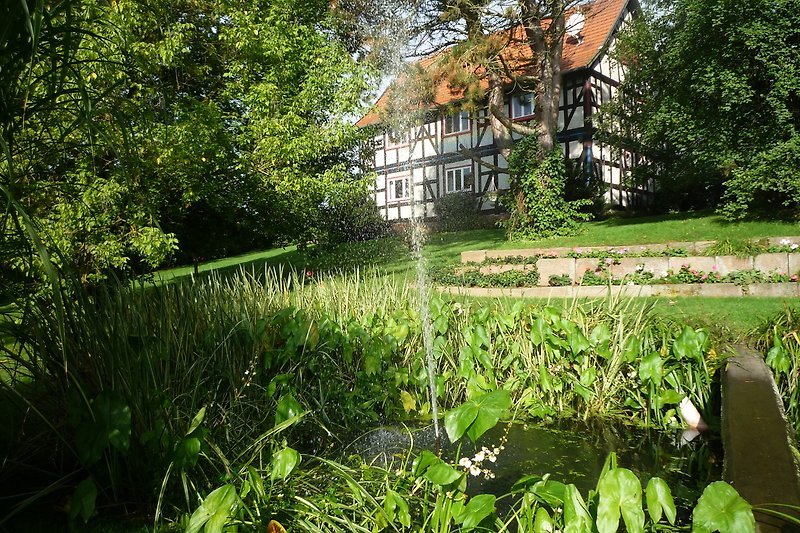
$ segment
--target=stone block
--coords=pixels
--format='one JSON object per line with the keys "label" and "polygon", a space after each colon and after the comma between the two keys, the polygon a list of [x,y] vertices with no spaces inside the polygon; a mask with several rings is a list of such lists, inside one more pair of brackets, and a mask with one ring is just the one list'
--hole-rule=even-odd
{"label": "stone block", "polygon": [[575,281],[575,259],[571,258],[560,258],[558,259],[538,259],[536,266],[539,272],[539,285],[543,286],[547,286],[551,275],[569,275],[571,280]]}
{"label": "stone block", "polygon": [[788,256],[788,262],[789,274],[792,275],[796,274],[800,274],[800,253],[789,253]]}
{"label": "stone block", "polygon": [[753,257],[721,256],[715,256],[716,271],[721,275],[726,275],[732,272],[744,270],[750,270],[754,268]]}
{"label": "stone block", "polygon": [[750,285],[745,288],[746,293],[751,296],[768,297],[798,297],[800,286],[798,283],[760,283]]}
{"label": "stone block", "polygon": [[486,258],[486,250],[478,250],[476,251],[465,251],[461,252],[461,263],[478,263],[483,262]]}
{"label": "stone block", "polygon": [[586,270],[590,270],[594,271],[599,264],[599,260],[595,258],[579,258],[575,260],[574,272],[575,272],[574,276],[576,283],[580,281]]}
{"label": "stone block", "polygon": [[715,263],[715,257],[693,256],[688,257],[669,257],[669,269],[672,269],[675,274],[681,269],[683,265],[689,265],[690,268],[699,271],[710,272],[714,271]]}
{"label": "stone block", "polygon": [[760,254],[754,257],[754,268],[766,274],[772,273],[787,274],[789,273],[789,254],[785,253],[773,253],[769,254]]}

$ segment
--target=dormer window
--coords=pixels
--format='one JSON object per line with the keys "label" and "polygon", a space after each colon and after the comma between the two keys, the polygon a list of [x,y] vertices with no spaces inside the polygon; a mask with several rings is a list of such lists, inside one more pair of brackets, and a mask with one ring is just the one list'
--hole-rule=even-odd
{"label": "dormer window", "polygon": [[444,134],[447,135],[470,131],[470,119],[467,111],[460,111],[444,117]]}
{"label": "dormer window", "polygon": [[512,98],[512,118],[517,119],[533,116],[534,112],[534,108],[533,95],[530,93],[523,93],[525,94],[514,95]]}

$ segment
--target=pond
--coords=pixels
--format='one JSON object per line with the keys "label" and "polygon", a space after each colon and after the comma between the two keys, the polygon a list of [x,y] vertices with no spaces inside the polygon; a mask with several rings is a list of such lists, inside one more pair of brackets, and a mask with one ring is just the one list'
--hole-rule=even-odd
{"label": "pond", "polygon": [[[543,476],[550,473],[551,479],[574,484],[583,495],[595,488],[606,459],[611,452],[616,453],[618,466],[630,469],[638,476],[644,486],[651,477],[659,476],[669,484],[679,508],[694,503],[706,485],[722,478],[722,456],[720,442],[712,437],[700,436],[688,442],[680,429],[670,433],[647,431],[616,425],[562,421],[548,426],[515,423],[506,425],[500,424],[483,435],[476,446],[468,442],[462,446],[460,457],[472,459],[484,446],[490,452],[499,451],[492,462],[486,452],[479,466],[479,475],[469,475],[468,494],[489,493],[499,496],[508,492],[514,483],[526,475]],[[437,450],[437,440],[431,427],[410,429],[387,427],[378,427],[361,436],[345,449],[347,454],[358,453],[366,461],[394,467],[408,451]],[[443,434],[441,452],[444,459],[456,464],[458,450]]]}

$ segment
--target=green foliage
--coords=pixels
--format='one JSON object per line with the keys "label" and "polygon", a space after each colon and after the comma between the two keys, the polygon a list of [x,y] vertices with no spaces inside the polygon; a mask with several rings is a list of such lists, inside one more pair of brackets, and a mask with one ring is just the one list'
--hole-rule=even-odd
{"label": "green foliage", "polygon": [[800,124],[800,59],[796,51],[800,17],[794,0],[760,0],[736,4],[722,0],[672,0],[660,2],[631,26],[618,48],[618,59],[626,64],[627,74],[618,96],[599,124],[609,144],[632,146],[646,157],[635,176],[641,184],[652,178],[657,184],[658,205],[665,208],[694,208],[707,205],[721,205],[721,212],[732,220],[752,215],[774,216],[797,215],[798,197],[796,170]]}
{"label": "green foliage", "polygon": [[512,176],[513,187],[511,193],[512,197],[505,201],[510,211],[510,218],[503,223],[508,239],[535,239],[556,236],[574,235],[578,230],[580,222],[590,219],[590,215],[579,211],[582,207],[591,204],[591,200],[579,200],[567,201],[564,195],[566,168],[563,158],[557,150],[550,153],[542,160],[539,146],[535,137],[529,136],[519,141],[512,152],[509,162],[509,170]]}
{"label": "green foliage", "polygon": [[[800,166],[800,132],[796,132],[788,141],[779,143],[755,154],[747,167],[735,169],[730,179],[725,182],[726,192],[719,212],[728,220],[738,220],[748,217],[780,217],[795,219],[800,215],[800,174],[797,170]],[[797,104],[796,113],[800,113],[800,104]],[[799,123],[795,128],[800,129]]]}
{"label": "green foliage", "polygon": [[434,201],[434,212],[436,216],[436,225],[439,230],[448,232],[453,231],[461,231],[474,229],[478,223],[478,208],[476,199],[471,192],[456,192],[443,195]]}

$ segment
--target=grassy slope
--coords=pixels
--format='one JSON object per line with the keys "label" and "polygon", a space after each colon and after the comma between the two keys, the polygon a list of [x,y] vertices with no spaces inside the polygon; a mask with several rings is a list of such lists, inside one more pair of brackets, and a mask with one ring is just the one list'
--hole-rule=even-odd
{"label": "grassy slope", "polygon": [[[430,263],[458,262],[462,251],[483,249],[644,244],[677,241],[760,239],[766,237],[800,235],[800,224],[762,221],[729,223],[709,213],[681,213],[673,215],[633,218],[616,218],[584,224],[582,233],[578,236],[534,241],[507,241],[502,230],[498,229],[432,234],[427,237],[424,253]],[[213,271],[221,274],[242,267],[258,271],[279,265],[285,268],[308,269],[313,272],[370,267],[386,274],[412,279],[414,275],[413,263],[407,247],[399,237],[363,243],[354,243],[321,253],[300,252],[293,247],[263,251],[202,264],[199,272],[206,273]],[[656,298],[657,310],[667,315],[715,324],[723,323],[737,334],[746,332],[782,309],[787,302],[780,298],[750,298],[743,300],[736,298]],[[183,267],[155,273],[157,283],[190,276],[192,267]]]}

